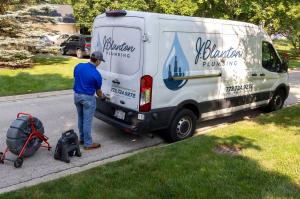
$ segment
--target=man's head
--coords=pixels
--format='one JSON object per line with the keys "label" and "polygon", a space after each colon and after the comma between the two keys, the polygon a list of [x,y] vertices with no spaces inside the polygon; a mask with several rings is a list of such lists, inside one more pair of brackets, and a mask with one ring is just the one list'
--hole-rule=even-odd
{"label": "man's head", "polygon": [[101,61],[105,62],[104,58],[103,60],[103,56],[102,52],[98,51],[95,51],[91,54],[90,61],[96,65],[96,66],[100,65]]}

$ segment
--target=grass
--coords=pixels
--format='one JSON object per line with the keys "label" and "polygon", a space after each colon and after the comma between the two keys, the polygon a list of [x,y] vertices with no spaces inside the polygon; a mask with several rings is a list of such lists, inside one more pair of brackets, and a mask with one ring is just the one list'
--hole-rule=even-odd
{"label": "grass", "polygon": [[5,96],[30,93],[51,91],[68,89],[72,88],[73,80],[73,72],[74,66],[78,63],[84,61],[79,59],[71,57],[51,56],[36,56],[34,59],[35,66],[33,68],[23,69],[0,69],[0,96]]}
{"label": "grass", "polygon": [[291,44],[288,40],[274,40],[273,42],[275,47],[281,55],[282,54],[287,53],[289,56],[289,68],[300,68],[300,54],[295,54],[293,50],[293,48]]}
{"label": "grass", "polygon": [[[51,199],[70,198],[170,198],[202,198],[206,199],[225,198],[253,199],[268,198],[300,198],[300,107],[299,105],[250,120],[243,121],[223,128],[215,130],[211,133],[194,137],[190,139],[163,147],[154,148],[122,160],[53,181],[1,195],[0,198],[6,199],[21,198],[47,198]],[[214,147],[224,145],[241,149],[241,153],[237,155],[221,154],[214,152]]]}

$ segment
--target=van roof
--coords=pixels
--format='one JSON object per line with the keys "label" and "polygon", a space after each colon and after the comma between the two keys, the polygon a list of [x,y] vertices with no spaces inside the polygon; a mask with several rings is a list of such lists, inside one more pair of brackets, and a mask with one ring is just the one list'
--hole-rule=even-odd
{"label": "van roof", "polygon": [[[257,25],[245,22],[229,20],[222,19],[208,18],[198,17],[184,16],[178,15],[164,14],[148,12],[134,11],[130,11],[126,10],[127,14],[125,15],[128,17],[132,17],[151,18],[156,18],[168,20],[177,20],[186,21],[205,22],[216,23],[220,24],[235,25],[251,27],[258,29],[261,29]],[[107,15],[104,13],[96,17],[97,18],[95,19],[104,17]]]}

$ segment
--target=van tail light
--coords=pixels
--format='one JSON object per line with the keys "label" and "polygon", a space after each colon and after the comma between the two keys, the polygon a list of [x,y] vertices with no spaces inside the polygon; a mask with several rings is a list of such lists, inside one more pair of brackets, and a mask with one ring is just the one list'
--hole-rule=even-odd
{"label": "van tail light", "polygon": [[150,75],[146,75],[141,78],[140,87],[140,102],[139,111],[142,112],[148,112],[151,110],[152,96],[152,91],[153,79]]}

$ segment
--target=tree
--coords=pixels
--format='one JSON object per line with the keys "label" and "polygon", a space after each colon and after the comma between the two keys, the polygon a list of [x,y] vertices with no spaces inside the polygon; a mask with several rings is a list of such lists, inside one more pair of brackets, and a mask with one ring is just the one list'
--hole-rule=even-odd
{"label": "tree", "polygon": [[289,8],[282,19],[280,24],[282,25],[280,28],[281,32],[287,36],[287,37],[291,42],[294,48],[295,54],[296,54],[300,53],[300,3],[296,4],[293,4],[289,6]]}
{"label": "tree", "polygon": [[300,40],[300,29],[299,25],[300,21],[300,5],[299,0],[117,0],[113,1],[107,0],[50,0],[53,2],[68,2],[74,4],[74,12],[78,26],[87,28],[91,30],[92,23],[95,17],[109,9],[123,9],[145,11],[180,15],[206,17],[215,18],[228,19],[249,22],[259,25],[263,21],[264,28],[269,34],[276,33],[284,33],[292,43],[295,49],[299,52]]}
{"label": "tree", "polygon": [[276,33],[280,33],[286,36],[291,42],[294,48],[295,53],[300,53],[300,12],[299,14],[300,6],[300,2],[296,0],[277,0],[279,1],[272,0],[262,1],[257,0],[252,2],[250,7],[248,10],[249,14],[248,21],[257,24],[263,20],[264,27],[270,35],[271,34]]}
{"label": "tree", "polygon": [[196,3],[192,0],[176,0],[178,1],[172,0],[156,0],[152,1],[152,11],[160,13],[173,14],[190,16],[194,16],[197,10],[197,3]]}
{"label": "tree", "polygon": [[121,0],[117,1],[103,0],[81,0],[77,2],[76,2],[73,7],[74,11],[74,15],[76,19],[77,23],[78,26],[82,28],[83,27],[87,28],[91,31],[93,21],[96,16],[104,12],[109,9],[118,9],[139,10],[144,11],[148,10],[148,6],[144,0]]}

